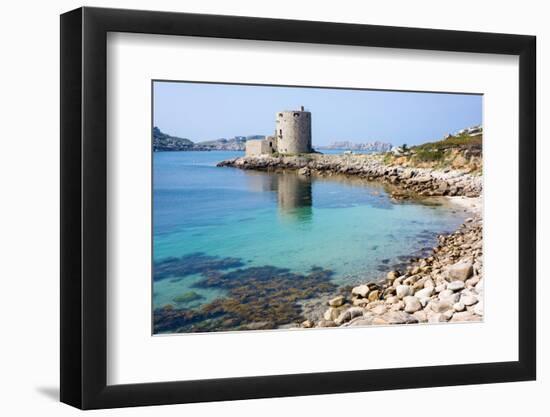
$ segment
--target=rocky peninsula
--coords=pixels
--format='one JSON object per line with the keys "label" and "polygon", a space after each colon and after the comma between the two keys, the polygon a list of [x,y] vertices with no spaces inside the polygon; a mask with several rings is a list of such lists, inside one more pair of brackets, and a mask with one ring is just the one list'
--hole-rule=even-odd
{"label": "rocky peninsula", "polygon": [[482,176],[465,163],[461,168],[444,167],[439,169],[385,163],[383,155],[339,155],[306,154],[293,156],[274,156],[262,155],[236,158],[220,162],[217,166],[244,169],[270,171],[295,170],[301,175],[309,176],[313,174],[323,176],[328,176],[340,174],[359,177],[370,181],[379,180],[394,186],[392,190],[392,196],[396,198],[405,198],[409,196],[456,196],[477,197],[481,195],[483,183]]}
{"label": "rocky peninsula", "polygon": [[380,181],[389,185],[394,199],[419,198],[444,198],[468,208],[472,214],[454,233],[438,236],[438,243],[426,257],[412,258],[403,270],[393,270],[376,280],[363,283],[352,288],[340,288],[339,293],[325,299],[321,312],[318,304],[307,301],[302,305],[304,321],[297,326],[301,328],[426,323],[482,321],[483,317],[483,258],[481,200],[483,183],[481,173],[481,157],[462,151],[446,151],[447,163],[417,164],[413,158],[395,158],[384,155],[324,155],[320,154],[288,155],[267,155],[243,157],[220,162],[217,166],[266,171],[293,170],[304,176],[321,176],[344,175],[360,177],[368,181]]}

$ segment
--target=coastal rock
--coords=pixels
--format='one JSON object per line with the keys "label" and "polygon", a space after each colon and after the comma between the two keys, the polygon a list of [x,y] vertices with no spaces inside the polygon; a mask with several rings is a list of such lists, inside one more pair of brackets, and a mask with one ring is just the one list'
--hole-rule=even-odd
{"label": "coastal rock", "polygon": [[370,309],[371,312],[377,315],[381,315],[385,313],[387,311],[387,307],[385,305],[381,304],[379,304]]}
{"label": "coastal rock", "polygon": [[358,317],[353,319],[348,323],[346,325],[351,327],[360,326],[367,326],[372,325],[373,318],[371,317]]}
{"label": "coastal rock", "polygon": [[478,276],[473,276],[473,277],[465,281],[465,284],[466,288],[473,288],[479,283],[480,279],[480,277]]}
{"label": "coastal rock", "polygon": [[449,277],[453,280],[457,280],[464,281],[468,279],[472,275],[473,271],[473,266],[472,262],[468,261],[461,261],[452,265],[447,269]]}
{"label": "coastal rock", "polygon": [[373,291],[369,292],[367,299],[371,302],[378,300],[380,297],[380,291],[376,289],[377,290],[371,290]]}
{"label": "coastal rock", "polygon": [[405,304],[404,311],[407,313],[413,313],[421,309],[422,307],[420,302],[418,298],[414,296],[405,296],[403,300]]}
{"label": "coastal rock", "polygon": [[440,301],[443,302],[450,304],[453,304],[459,301],[460,299],[460,294],[456,293],[452,293],[454,294],[448,296],[439,298]]}
{"label": "coastal rock", "polygon": [[396,296],[401,299],[402,299],[407,296],[412,295],[413,293],[412,287],[408,285],[400,285],[396,287]]}
{"label": "coastal rock", "polygon": [[454,295],[454,293],[453,291],[449,289],[445,289],[438,294],[438,298],[441,300],[447,298],[448,298]]}
{"label": "coastal rock", "polygon": [[476,304],[478,301],[477,297],[473,295],[469,294],[463,294],[460,298],[460,302],[461,302],[466,306],[470,306]]}
{"label": "coastal rock", "polygon": [[465,305],[461,302],[456,302],[458,303],[453,304],[453,307],[454,311],[459,312],[463,311],[465,309]]}
{"label": "coastal rock", "polygon": [[446,283],[441,283],[443,284],[438,284],[437,287],[436,285],[434,290],[436,293],[440,293],[440,292],[445,290],[446,288]]}
{"label": "coastal rock", "polygon": [[402,285],[402,283],[405,278],[405,276],[400,276],[394,280],[392,284],[393,288],[397,288],[400,285]]}
{"label": "coastal rock", "polygon": [[398,271],[393,270],[393,271],[388,272],[386,278],[390,283],[394,280],[400,276],[398,275],[400,275]]}
{"label": "coastal rock", "polygon": [[361,298],[366,298],[370,290],[368,286],[369,285],[363,284],[358,286],[357,286],[352,289],[352,294],[358,296],[363,297]]}
{"label": "coastal rock", "polygon": [[419,290],[423,289],[424,288],[424,284],[429,278],[429,276],[425,276],[420,278],[411,286],[413,286],[413,290],[415,293]]}
{"label": "coastal rock", "polygon": [[417,323],[418,321],[413,315],[402,311],[390,311],[379,317],[375,317],[372,322],[374,324],[408,324]]}
{"label": "coastal rock", "polygon": [[423,308],[427,306],[427,305],[431,300],[431,298],[427,297],[421,297],[423,298],[419,298],[420,303],[422,307]]}
{"label": "coastal rock", "polygon": [[329,306],[334,307],[339,307],[343,305],[345,301],[345,297],[343,295],[339,295],[333,298],[328,301]]}
{"label": "coastal rock", "polygon": [[390,310],[392,311],[396,311],[403,310],[405,305],[403,301],[402,300],[398,300],[398,301],[390,306]]}
{"label": "coastal rock", "polygon": [[428,323],[439,323],[446,322],[449,320],[448,319],[444,314],[440,313],[435,313],[428,316]]}
{"label": "coastal rock", "polygon": [[447,321],[448,321],[453,317],[454,313],[455,313],[453,309],[451,309],[444,311],[442,314]]}
{"label": "coastal rock", "polygon": [[312,328],[314,325],[312,321],[310,320],[305,320],[305,321],[301,323],[301,327],[304,328]]}
{"label": "coastal rock", "polygon": [[330,321],[335,321],[336,319],[340,314],[340,309],[333,307],[329,307],[325,312],[323,317],[324,317],[325,320]]}
{"label": "coastal rock", "polygon": [[364,298],[354,298],[352,303],[354,307],[355,306],[364,307],[368,305],[369,301],[368,299]]}
{"label": "coastal rock", "polygon": [[422,310],[420,310],[415,312],[414,311],[413,315],[417,320],[420,323],[426,323],[428,320],[426,312]]}
{"label": "coastal rock", "polygon": [[386,298],[386,302],[389,304],[393,304],[398,302],[400,300],[396,297],[398,296],[390,296]]}
{"label": "coastal rock", "polygon": [[429,287],[418,291],[415,293],[415,296],[421,299],[424,298],[428,298],[432,296],[434,291],[434,289],[433,287]]}
{"label": "coastal rock", "polygon": [[437,313],[441,313],[445,311],[449,310],[453,308],[453,302],[445,301],[430,301],[429,306],[433,312]]}
{"label": "coastal rock", "polygon": [[354,318],[360,316],[362,316],[364,312],[363,308],[357,307],[351,307],[340,314],[334,321],[337,325],[340,325],[345,322],[349,321]]}
{"label": "coastal rock", "polygon": [[448,284],[447,285],[447,290],[453,291],[457,291],[461,290],[465,288],[465,284],[464,281],[456,280]]}
{"label": "coastal rock", "polygon": [[383,298],[388,299],[396,294],[396,291],[394,287],[392,286],[388,286],[383,292]]}

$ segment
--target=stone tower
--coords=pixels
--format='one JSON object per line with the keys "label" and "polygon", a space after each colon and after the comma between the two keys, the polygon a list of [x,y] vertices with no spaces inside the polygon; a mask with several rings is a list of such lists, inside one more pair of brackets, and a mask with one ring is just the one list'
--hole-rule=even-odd
{"label": "stone tower", "polygon": [[305,111],[303,105],[300,110],[286,111],[278,112],[276,116],[276,127],[277,151],[284,154],[308,153],[312,152],[311,115],[310,111]]}

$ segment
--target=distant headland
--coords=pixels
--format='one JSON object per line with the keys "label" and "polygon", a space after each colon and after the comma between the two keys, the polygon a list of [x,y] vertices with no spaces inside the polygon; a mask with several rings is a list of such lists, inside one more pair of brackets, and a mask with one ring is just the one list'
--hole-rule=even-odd
{"label": "distant headland", "polygon": [[158,127],[154,127],[152,132],[153,138],[153,152],[178,151],[213,151],[217,150],[232,151],[245,151],[245,144],[247,140],[264,139],[263,135],[236,136],[232,138],[221,138],[207,141],[195,142],[187,138],[183,138],[175,136],[162,132]]}

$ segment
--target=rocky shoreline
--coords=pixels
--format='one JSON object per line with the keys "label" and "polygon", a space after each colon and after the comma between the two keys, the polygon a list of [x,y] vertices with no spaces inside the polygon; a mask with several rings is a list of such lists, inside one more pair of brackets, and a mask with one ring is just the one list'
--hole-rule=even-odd
{"label": "rocky shoreline", "polygon": [[405,198],[412,196],[462,196],[475,211],[454,233],[438,236],[438,244],[427,257],[412,258],[403,271],[393,270],[379,280],[371,281],[352,288],[341,288],[339,294],[322,301],[324,312],[319,312],[319,305],[304,311],[305,321],[298,327],[307,328],[454,322],[474,322],[483,320],[483,258],[481,205],[482,177],[463,169],[439,169],[384,165],[382,158],[371,155],[327,155],[314,154],[303,156],[271,156],[243,157],[221,162],[218,166],[267,171],[297,170],[300,175],[312,175],[329,176],[339,174],[357,176],[370,180],[378,180],[392,185],[392,197]]}
{"label": "rocky shoreline", "polygon": [[476,173],[472,173],[465,169],[457,169],[445,168],[441,169],[410,167],[385,164],[381,155],[339,155],[306,154],[294,156],[255,156],[241,157],[220,162],[216,166],[268,171],[295,170],[301,175],[309,176],[313,174],[323,176],[329,176],[337,174],[356,176],[372,181],[378,180],[395,186],[391,196],[397,198],[406,198],[411,195],[424,196],[456,196],[477,197],[481,195],[483,184],[482,176]]}
{"label": "rocky shoreline", "polygon": [[483,266],[482,221],[480,215],[469,218],[455,233],[438,236],[438,244],[429,256],[412,259],[404,271],[391,270],[382,281],[372,281],[344,291],[328,300],[326,309],[321,319],[309,318],[300,325],[304,328],[323,327],[377,325],[483,321]]}

